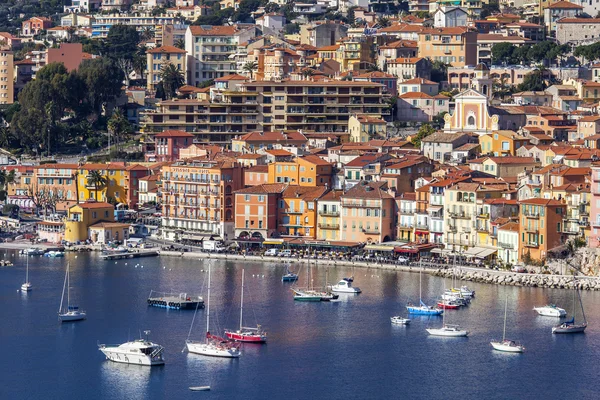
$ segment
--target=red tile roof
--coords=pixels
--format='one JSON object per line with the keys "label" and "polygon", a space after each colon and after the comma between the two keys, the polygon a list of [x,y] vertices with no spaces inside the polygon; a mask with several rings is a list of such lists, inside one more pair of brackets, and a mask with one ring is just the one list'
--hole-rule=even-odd
{"label": "red tile roof", "polygon": [[165,54],[172,53],[186,54],[186,51],[173,46],[162,46],[160,47],[148,50],[147,52],[152,54],[159,53]]}
{"label": "red tile roof", "polygon": [[178,130],[167,130],[153,136],[156,138],[173,137],[193,137],[194,135],[187,132],[182,131]]}

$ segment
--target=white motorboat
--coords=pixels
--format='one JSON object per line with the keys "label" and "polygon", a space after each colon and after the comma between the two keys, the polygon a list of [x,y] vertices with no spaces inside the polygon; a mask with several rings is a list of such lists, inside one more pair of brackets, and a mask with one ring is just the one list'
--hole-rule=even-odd
{"label": "white motorboat", "polygon": [[516,342],[512,340],[506,339],[506,330],[507,308],[508,296],[506,296],[505,305],[504,323],[503,330],[503,336],[501,341],[494,341],[494,340],[490,342],[494,350],[503,351],[501,352],[521,353],[524,351],[524,347]]}
{"label": "white motorboat", "polygon": [[348,280],[345,278],[341,280],[337,283],[338,284],[332,286],[331,289],[333,292],[344,293],[352,293],[356,294],[361,293],[361,289],[357,287],[353,287],[352,285],[352,281]]}
{"label": "white motorboat", "polygon": [[211,387],[209,386],[198,386],[196,387],[190,387],[188,388],[192,391],[210,391]]}
{"label": "white motorboat", "polygon": [[[70,263],[68,263],[65,275],[65,279],[58,313],[58,317],[61,322],[66,322],[77,321],[86,319],[86,312],[79,309],[79,307],[71,305],[70,300]],[[63,308],[64,297],[65,293],[65,288],[67,292],[67,307]]]}
{"label": "white motorboat", "polygon": [[406,325],[410,324],[411,320],[411,319],[406,318],[399,316],[395,316],[390,318],[392,324],[399,325]]}
{"label": "white motorboat", "polygon": [[[210,295],[211,273],[211,269],[209,265],[208,278],[208,291],[206,312],[207,316],[206,331],[206,336],[204,341],[200,341],[186,340],[186,348],[188,352],[196,354],[215,357],[232,358],[237,358],[241,355],[238,344],[226,339],[210,334],[209,330],[210,324]],[[195,318],[196,312],[194,315],[194,320]],[[192,328],[190,328],[191,333]]]}
{"label": "white motorboat", "polygon": [[454,337],[464,337],[468,336],[469,332],[460,328],[460,326],[458,325],[445,324],[440,328],[427,328],[426,330],[429,334],[433,336]]}
{"label": "white motorboat", "polygon": [[505,339],[501,341],[494,341],[490,342],[490,343],[494,349],[499,351],[517,353],[521,353],[524,351],[524,347],[520,345],[516,342],[511,340]]}
{"label": "white motorboat", "polygon": [[538,313],[538,314],[542,316],[557,317],[562,318],[560,317],[565,317],[567,314],[565,310],[553,304],[549,304],[541,307],[535,307],[532,309]]}
{"label": "white motorboat", "polygon": [[99,350],[103,352],[107,359],[114,362],[150,366],[163,365],[164,363],[163,355],[164,347],[149,341],[147,337],[150,331],[145,331],[146,339],[141,339],[124,343],[120,345],[111,345],[99,344]]}
{"label": "white motorboat", "polygon": [[28,292],[32,290],[32,285],[29,281],[28,274],[28,268],[29,258],[27,258],[26,265],[26,278],[25,282],[21,285],[21,291],[24,292]]}

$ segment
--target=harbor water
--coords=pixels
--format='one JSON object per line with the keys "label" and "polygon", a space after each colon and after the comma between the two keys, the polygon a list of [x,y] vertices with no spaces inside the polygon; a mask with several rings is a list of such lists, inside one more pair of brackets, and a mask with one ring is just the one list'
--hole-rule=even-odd
{"label": "harbor water", "polygon": [[[3,249],[0,258],[13,259],[14,267],[0,267],[0,346],[2,350],[0,399],[242,399],[365,399],[388,398],[425,399],[558,399],[567,396],[582,399],[600,399],[600,292],[585,292],[581,294],[589,326],[583,335],[552,335],[551,328],[560,320],[536,315],[532,308],[554,302],[572,314],[572,291],[471,284],[477,295],[469,307],[447,311],[446,323],[456,323],[471,332],[468,338],[429,337],[424,328],[441,326],[442,317],[414,317],[410,326],[392,326],[389,317],[406,314],[405,303],[419,301],[419,274],[346,267],[313,267],[312,275],[315,286],[353,275],[355,285],[364,291],[359,295],[341,295],[338,302],[305,303],[293,301],[290,283],[280,282],[287,266],[282,263],[245,263],[240,261],[202,260],[161,257],[104,261],[96,254],[67,254],[65,258],[29,257],[29,276],[34,289],[27,294],[18,291],[25,278],[25,257]],[[200,341],[205,335],[206,310],[199,310],[190,333],[194,311],[148,307],[146,300],[151,290],[206,295],[208,265],[212,266],[211,333],[223,334],[223,329],[238,327],[242,268],[246,270],[244,313],[245,327],[260,323],[268,333],[268,344],[244,344],[240,359],[210,358],[182,352],[187,336]],[[155,368],[107,362],[96,344],[115,344],[138,338],[146,329],[151,331],[149,339],[165,347],[165,366]],[[57,315],[67,261],[70,262],[71,300],[88,312],[86,321],[59,324]],[[489,340],[502,338],[505,295],[508,299],[507,337],[521,342],[526,348],[524,355],[493,352]],[[431,305],[452,280],[422,275],[423,301]],[[290,270],[300,273],[299,285],[305,286],[307,266],[291,263]],[[211,385],[211,392],[191,392],[188,387]]]}

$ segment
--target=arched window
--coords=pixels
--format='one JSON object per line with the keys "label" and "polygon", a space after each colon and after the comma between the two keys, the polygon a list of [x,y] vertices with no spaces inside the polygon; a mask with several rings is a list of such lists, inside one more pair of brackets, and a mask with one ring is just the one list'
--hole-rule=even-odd
{"label": "arched window", "polygon": [[487,95],[487,85],[483,85],[482,88],[482,94]]}
{"label": "arched window", "polygon": [[470,126],[474,126],[475,124],[475,120],[474,115],[473,117],[472,115],[468,117],[467,121],[467,125]]}

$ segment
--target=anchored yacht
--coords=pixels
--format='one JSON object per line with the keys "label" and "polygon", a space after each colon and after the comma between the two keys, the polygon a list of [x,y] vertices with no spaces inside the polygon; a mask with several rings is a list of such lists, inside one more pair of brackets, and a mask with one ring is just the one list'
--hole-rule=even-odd
{"label": "anchored yacht", "polygon": [[103,352],[108,360],[115,362],[121,363],[143,365],[149,366],[162,365],[164,364],[163,355],[164,347],[149,341],[147,337],[150,332],[145,330],[146,338],[128,342],[120,345],[112,345],[98,344],[99,350]]}

